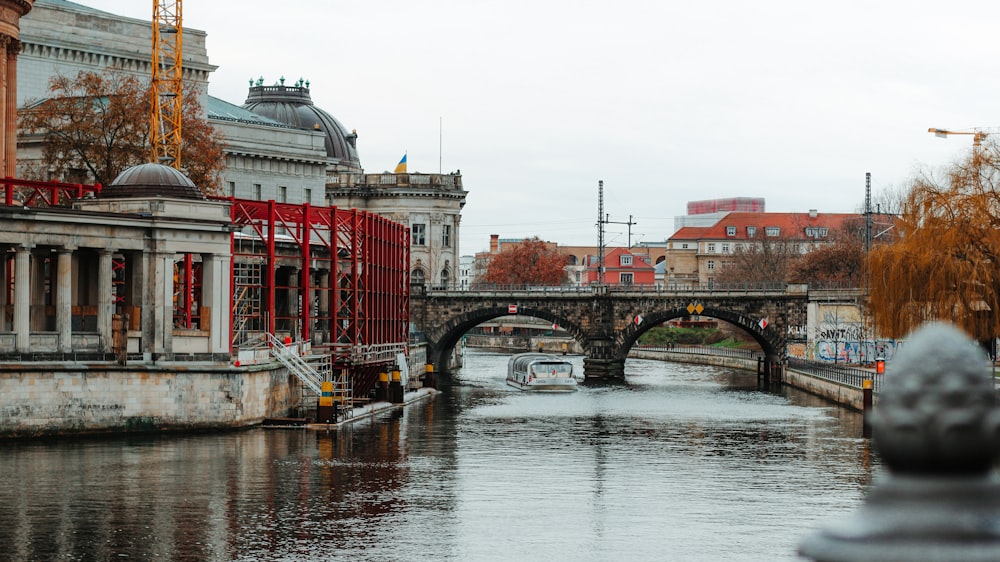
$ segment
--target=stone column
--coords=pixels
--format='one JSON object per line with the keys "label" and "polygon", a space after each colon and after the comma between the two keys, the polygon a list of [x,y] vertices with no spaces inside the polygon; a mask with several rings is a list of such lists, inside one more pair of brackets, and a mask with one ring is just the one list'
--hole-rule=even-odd
{"label": "stone column", "polygon": [[174,254],[160,251],[143,252],[143,277],[145,281],[142,306],[142,347],[145,357],[154,361],[171,350],[173,325],[173,276]]}
{"label": "stone column", "polygon": [[72,351],[72,254],[75,248],[69,247],[63,247],[57,251],[55,301],[56,330],[58,334],[58,345],[57,350],[62,353],[68,353]]}
{"label": "stone column", "polygon": [[112,351],[113,338],[112,325],[114,311],[113,306],[113,250],[107,249],[99,250],[98,269],[97,327],[100,337],[100,351],[107,353]]}
{"label": "stone column", "polygon": [[174,254],[155,253],[157,271],[154,275],[154,284],[158,289],[156,296],[155,307],[157,316],[154,339],[154,351],[157,355],[172,354],[172,337],[174,326],[174,284],[173,280],[176,258]]}
{"label": "stone column", "polygon": [[[8,54],[12,41],[11,36],[0,35],[0,156],[3,160],[3,175],[12,177],[15,175],[7,172],[8,164],[7,145],[9,141],[7,131],[12,128],[16,132],[16,114],[10,111],[8,104],[9,100],[16,100],[16,90],[11,89],[8,96],[10,67]],[[16,63],[14,67],[16,73]]]}
{"label": "stone column", "polygon": [[209,332],[209,353],[226,355],[230,354],[231,293],[230,278],[229,274],[231,259],[229,255],[207,254],[202,254],[202,310],[209,309],[209,318],[207,324],[203,315],[201,330]]}
{"label": "stone column", "polygon": [[1,275],[5,285],[0,292],[0,332],[12,331],[12,327],[7,324],[7,311],[6,307],[9,305],[8,298],[9,287],[13,285],[10,276],[10,263],[7,253],[7,248],[4,246],[0,246],[0,277]]}
{"label": "stone column", "polygon": [[17,247],[15,257],[14,306],[13,322],[14,326],[16,351],[23,353],[30,351],[30,264],[30,253],[32,245],[24,244]]}
{"label": "stone column", "polygon": [[35,0],[0,0],[0,38],[4,52],[0,54],[0,106],[0,125],[2,125],[2,134],[0,140],[4,145],[0,154],[4,159],[3,168],[5,176],[14,177],[16,173],[16,136],[17,120],[16,115],[17,57],[22,45],[19,40],[20,18],[27,14],[32,8]]}
{"label": "stone column", "polygon": [[17,129],[16,125],[17,59],[22,44],[17,40],[10,40],[7,46],[6,57],[6,85],[4,89],[6,93],[6,107],[5,112],[9,126],[5,126],[5,177],[16,177],[16,139]]}

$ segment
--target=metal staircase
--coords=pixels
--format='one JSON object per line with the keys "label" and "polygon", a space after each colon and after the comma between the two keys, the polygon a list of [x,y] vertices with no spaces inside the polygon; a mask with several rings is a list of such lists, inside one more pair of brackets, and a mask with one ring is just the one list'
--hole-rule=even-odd
{"label": "metal staircase", "polygon": [[317,394],[321,394],[321,383],[325,380],[330,380],[314,368],[296,353],[294,349],[287,346],[280,340],[272,334],[268,332],[267,336],[270,347],[270,354],[303,382],[308,387]]}
{"label": "metal staircase", "polygon": [[353,392],[351,380],[349,373],[346,369],[334,370],[332,363],[332,355],[327,355],[324,361],[324,366],[331,377],[325,380],[331,380],[333,384],[333,394],[335,401],[339,402],[342,407],[349,407],[353,405]]}

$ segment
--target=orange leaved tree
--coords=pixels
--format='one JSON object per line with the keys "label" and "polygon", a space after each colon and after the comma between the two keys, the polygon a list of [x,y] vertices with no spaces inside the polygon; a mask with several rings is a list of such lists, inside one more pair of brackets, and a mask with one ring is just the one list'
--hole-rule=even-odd
{"label": "orange leaved tree", "polygon": [[[41,144],[41,159],[22,168],[22,174],[30,179],[109,184],[120,173],[129,167],[150,161],[150,84],[135,75],[114,69],[107,69],[102,72],[81,71],[74,78],[56,74],[49,83],[50,98],[28,102],[19,113],[20,142],[24,145]],[[223,138],[204,118],[196,89],[189,85],[185,87],[181,125],[182,135],[181,163],[187,176],[207,194],[219,194],[219,174],[224,167]]]}
{"label": "orange leaved tree", "polygon": [[477,280],[477,284],[516,285],[560,285],[568,279],[564,268],[567,263],[567,257],[558,251],[554,246],[543,241],[536,236],[510,245],[498,254],[491,256],[485,275]]}
{"label": "orange leaved tree", "polygon": [[1000,154],[996,144],[990,143],[977,148],[965,159],[955,164],[939,178],[925,173],[913,180],[896,226],[897,234],[893,243],[873,248],[866,262],[870,289],[868,306],[880,335],[900,338],[924,321],[938,319],[953,322],[981,341],[992,340],[1000,331],[1000,222]]}

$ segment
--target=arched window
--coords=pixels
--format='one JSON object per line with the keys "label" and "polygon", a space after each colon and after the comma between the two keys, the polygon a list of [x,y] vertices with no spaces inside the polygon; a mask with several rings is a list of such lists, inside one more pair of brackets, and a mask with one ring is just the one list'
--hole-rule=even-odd
{"label": "arched window", "polygon": [[411,284],[420,285],[425,284],[425,275],[424,271],[420,268],[415,268],[411,273]]}
{"label": "arched window", "polygon": [[440,282],[443,288],[447,288],[450,283],[450,275],[449,270],[446,268],[441,271],[440,276]]}

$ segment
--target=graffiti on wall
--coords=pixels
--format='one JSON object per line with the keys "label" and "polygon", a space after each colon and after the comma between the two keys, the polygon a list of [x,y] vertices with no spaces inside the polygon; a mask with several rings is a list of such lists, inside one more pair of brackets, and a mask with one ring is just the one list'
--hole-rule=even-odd
{"label": "graffiti on wall", "polygon": [[903,342],[899,342],[895,340],[884,340],[850,341],[825,339],[814,342],[812,360],[850,364],[869,364],[880,358],[890,361],[901,347]]}

